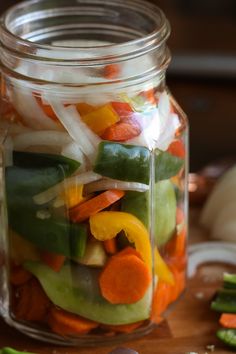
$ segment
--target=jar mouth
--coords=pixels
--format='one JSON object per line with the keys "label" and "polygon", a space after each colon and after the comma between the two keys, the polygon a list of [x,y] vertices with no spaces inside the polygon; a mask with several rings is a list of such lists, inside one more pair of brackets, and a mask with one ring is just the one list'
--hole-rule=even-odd
{"label": "jar mouth", "polygon": [[5,50],[13,51],[18,58],[37,59],[49,62],[54,61],[78,65],[96,65],[115,62],[137,57],[157,49],[163,45],[170,34],[170,26],[163,12],[156,6],[148,2],[141,0],[91,0],[28,0],[20,3],[8,9],[2,16],[0,27],[0,42]]}

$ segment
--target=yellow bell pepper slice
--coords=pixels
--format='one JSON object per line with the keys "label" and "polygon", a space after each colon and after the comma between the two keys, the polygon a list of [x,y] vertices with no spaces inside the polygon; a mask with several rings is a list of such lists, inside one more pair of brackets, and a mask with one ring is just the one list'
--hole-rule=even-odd
{"label": "yellow bell pepper slice", "polygon": [[157,249],[158,248],[155,248],[154,255],[154,270],[159,279],[172,285],[174,285],[175,281],[174,282],[174,277],[171,271],[161,256]]}
{"label": "yellow bell pepper slice", "polygon": [[99,135],[103,135],[101,134],[109,127],[113,125],[119,121],[120,119],[118,115],[113,109],[110,103],[100,107],[93,111],[81,116],[83,122],[87,124],[93,132]]}
{"label": "yellow bell pepper slice", "polygon": [[83,197],[83,185],[79,185],[75,184],[76,185],[66,186],[65,185],[65,190],[59,195],[58,196],[54,202],[54,206],[57,207],[61,207],[59,206],[65,205],[68,209],[72,208],[77,205],[84,201],[86,198]]}
{"label": "yellow bell pepper slice", "polygon": [[150,270],[152,266],[152,259],[151,248],[148,231],[141,221],[133,215],[128,213],[116,211],[106,211],[104,212],[100,212],[90,217],[90,229],[92,234],[97,240],[102,241],[108,240],[116,237],[118,233],[124,230],[129,241],[135,244],[136,249],[140,254],[144,262],[148,265]]}

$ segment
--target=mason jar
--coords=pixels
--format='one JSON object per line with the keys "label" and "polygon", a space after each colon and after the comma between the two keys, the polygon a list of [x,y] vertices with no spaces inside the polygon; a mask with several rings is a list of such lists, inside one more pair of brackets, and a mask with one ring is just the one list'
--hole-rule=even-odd
{"label": "mason jar", "polygon": [[188,171],[188,127],[186,117],[166,86],[165,75],[171,57],[166,44],[170,31],[169,23],[161,10],[150,3],[138,0],[31,0],[17,4],[3,14],[0,27],[1,91],[0,131],[1,135],[1,225],[0,312],[6,322],[29,336],[52,343],[72,345],[94,345],[133,338],[147,333],[160,323],[168,307],[179,298],[185,287],[187,216],[186,176]]}

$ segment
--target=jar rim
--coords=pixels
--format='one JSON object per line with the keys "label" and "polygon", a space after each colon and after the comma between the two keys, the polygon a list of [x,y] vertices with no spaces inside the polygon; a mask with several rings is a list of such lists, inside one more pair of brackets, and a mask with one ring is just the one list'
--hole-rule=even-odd
{"label": "jar rim", "polygon": [[[78,65],[96,65],[107,63],[107,64],[132,58],[138,57],[158,48],[166,41],[170,33],[170,25],[163,12],[159,7],[145,0],[115,0],[115,6],[132,8],[140,11],[148,17],[155,23],[155,27],[152,31],[137,38],[120,43],[115,43],[99,45],[99,55],[96,46],[83,46],[79,45],[73,48],[74,55],[68,57],[69,52],[71,55],[72,47],[63,45],[63,46],[48,44],[44,44],[24,38],[14,33],[10,27],[10,19],[17,11],[36,4],[45,4],[50,0],[25,0],[9,8],[2,16],[0,23],[0,43],[10,51],[14,51],[17,56],[37,60],[39,50],[40,52],[40,61],[59,62],[68,63]],[[114,6],[114,0],[86,0],[76,0],[77,6],[88,5],[88,4],[99,5]],[[57,57],[58,50],[66,55],[62,59]],[[60,4],[68,4],[68,0],[61,0]],[[87,49],[92,56],[86,58]],[[23,20],[19,18],[14,21],[19,22]]]}

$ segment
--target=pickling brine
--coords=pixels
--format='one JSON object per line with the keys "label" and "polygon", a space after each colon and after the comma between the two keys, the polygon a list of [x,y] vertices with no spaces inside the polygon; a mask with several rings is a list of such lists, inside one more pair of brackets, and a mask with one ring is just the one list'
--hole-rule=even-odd
{"label": "pickling brine", "polygon": [[4,14],[0,30],[1,86],[1,115],[0,120],[1,142],[1,215],[2,227],[0,244],[3,261],[0,269],[1,287],[1,313],[6,322],[30,336],[53,343],[91,345],[130,338],[147,333],[162,321],[165,311],[181,294],[185,287],[187,216],[186,176],[188,171],[188,129],[185,115],[165,86],[165,71],[169,62],[169,53],[165,43],[169,33],[169,24],[159,8],[139,0],[111,1],[45,1],[28,1],[11,8]]}

